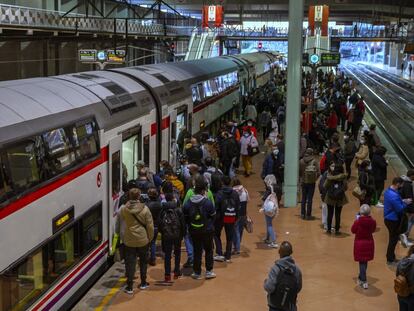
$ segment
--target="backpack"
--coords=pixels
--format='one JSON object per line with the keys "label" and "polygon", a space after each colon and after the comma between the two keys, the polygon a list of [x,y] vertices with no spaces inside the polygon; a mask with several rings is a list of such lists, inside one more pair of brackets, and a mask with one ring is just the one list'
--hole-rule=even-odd
{"label": "backpack", "polygon": [[191,202],[191,206],[189,214],[190,226],[190,230],[193,232],[203,233],[206,232],[206,218],[203,212],[202,211],[202,207],[206,199],[201,200],[203,201],[197,203]]}
{"label": "backpack", "polygon": [[283,267],[278,265],[279,269],[279,273],[277,277],[276,286],[274,292],[270,294],[270,305],[274,308],[278,310],[284,310],[289,311],[296,302],[298,290],[296,275],[296,269],[292,269]]}
{"label": "backpack", "polygon": [[263,211],[266,216],[273,217],[277,216],[278,212],[278,201],[275,193],[273,192],[271,192],[266,198],[263,204]]}
{"label": "backpack", "polygon": [[224,194],[222,205],[223,219],[223,223],[234,223],[236,222],[237,212],[238,208],[237,203],[233,195],[232,196],[233,193],[229,194]]}
{"label": "backpack", "polygon": [[175,240],[179,238],[180,237],[181,229],[181,225],[179,217],[176,210],[171,208],[165,210],[162,216],[161,222],[162,230],[162,235],[163,239],[168,240]]}
{"label": "backpack", "polygon": [[327,193],[328,197],[334,200],[342,200],[345,196],[345,186],[343,181],[336,181],[327,189]]}
{"label": "backpack", "polygon": [[313,184],[316,182],[317,178],[317,169],[315,164],[315,160],[313,160],[305,167],[304,176],[304,180],[303,180],[305,184]]}
{"label": "backpack", "polygon": [[410,263],[404,272],[396,276],[394,280],[394,290],[397,295],[401,297],[407,297],[414,293],[414,284],[410,286],[408,283],[407,276],[406,278],[407,270],[409,270],[412,266],[413,262]]}

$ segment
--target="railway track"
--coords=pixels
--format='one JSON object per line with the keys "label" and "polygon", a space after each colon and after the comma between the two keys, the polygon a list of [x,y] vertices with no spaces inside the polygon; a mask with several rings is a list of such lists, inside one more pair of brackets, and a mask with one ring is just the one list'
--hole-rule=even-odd
{"label": "railway track", "polygon": [[361,94],[365,96],[366,107],[376,122],[382,129],[389,139],[404,162],[410,167],[414,167],[414,94],[400,85],[370,69],[368,69],[360,65],[350,64],[343,67],[349,76],[356,80],[360,85]]}

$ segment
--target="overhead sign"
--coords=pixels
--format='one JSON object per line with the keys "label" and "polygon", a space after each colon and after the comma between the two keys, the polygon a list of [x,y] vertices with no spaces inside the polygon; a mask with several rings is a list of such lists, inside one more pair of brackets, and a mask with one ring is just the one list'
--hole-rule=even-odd
{"label": "overhead sign", "polygon": [[79,61],[84,62],[95,62],[97,58],[97,50],[93,49],[83,49],[78,51],[79,59]]}
{"label": "overhead sign", "polygon": [[102,62],[107,60],[107,56],[106,51],[98,51],[97,54],[97,60]]}
{"label": "overhead sign", "polygon": [[106,57],[108,62],[115,63],[123,63],[125,58],[126,53],[125,50],[116,49],[118,50],[114,51],[116,50],[107,50],[106,53]]}
{"label": "overhead sign", "polygon": [[322,53],[321,56],[321,65],[324,66],[336,66],[340,64],[340,53]]}
{"label": "overhead sign", "polygon": [[216,6],[212,5],[208,7],[208,21],[214,22],[216,18]]}
{"label": "overhead sign", "polygon": [[317,64],[319,61],[319,56],[316,54],[312,54],[310,57],[310,63],[313,64]]}
{"label": "overhead sign", "polygon": [[323,16],[323,6],[315,6],[315,14],[314,21],[317,22],[322,22]]}

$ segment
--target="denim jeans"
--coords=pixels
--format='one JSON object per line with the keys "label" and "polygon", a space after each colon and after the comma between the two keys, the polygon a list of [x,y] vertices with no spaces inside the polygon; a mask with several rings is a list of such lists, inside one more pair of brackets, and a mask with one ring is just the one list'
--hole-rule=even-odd
{"label": "denim jeans", "polygon": [[363,282],[366,282],[367,280],[366,274],[367,270],[368,263],[366,262],[359,262],[359,271],[360,269],[359,276],[359,280]]}
{"label": "denim jeans", "polygon": [[399,311],[414,311],[414,294],[409,295],[411,296],[405,297],[400,297],[398,296],[399,307]]}
{"label": "denim jeans", "polygon": [[307,184],[303,183],[302,186],[302,192],[301,211],[301,215],[304,216],[311,216],[312,214],[312,202],[315,190],[315,184]]}
{"label": "denim jeans", "polygon": [[266,227],[266,239],[269,240],[269,238],[271,242],[275,242],[276,240],[276,236],[274,230],[273,231],[272,221],[274,217],[272,217],[265,215]]}
{"label": "denim jeans", "polygon": [[165,255],[164,263],[165,271],[165,275],[170,275],[171,273],[171,267],[172,251],[174,251],[175,263],[174,269],[174,273],[179,274],[180,272],[181,247],[181,241],[182,240],[179,239],[175,240],[162,240],[162,245],[163,251]]}
{"label": "denim jeans", "polygon": [[154,227],[154,237],[152,241],[151,240],[150,251],[150,261],[155,261],[156,259],[156,243],[158,232],[158,228],[156,227]]}
{"label": "denim jeans", "polygon": [[233,243],[234,250],[237,252],[240,252],[240,248],[245,224],[247,219],[247,216],[241,216],[236,223],[235,226],[234,230]]}
{"label": "denim jeans", "polygon": [[127,280],[127,286],[132,289],[133,285],[133,282],[135,274],[137,257],[139,257],[141,283],[145,283],[147,274],[147,259],[148,245],[142,247],[131,247],[125,246],[125,265]]}
{"label": "denim jeans", "polygon": [[193,245],[192,239],[189,233],[187,231],[187,233],[184,237],[184,241],[186,249],[187,255],[187,261],[189,262],[193,262],[194,258],[194,254]]}

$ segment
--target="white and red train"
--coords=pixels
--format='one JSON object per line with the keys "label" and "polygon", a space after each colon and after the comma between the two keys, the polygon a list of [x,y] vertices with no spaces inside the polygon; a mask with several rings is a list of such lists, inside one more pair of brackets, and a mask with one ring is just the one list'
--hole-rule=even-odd
{"label": "white and red train", "polygon": [[122,166],[127,169],[129,179],[136,177],[134,165],[138,160],[144,161],[152,170],[156,170],[160,160],[171,160],[171,143],[183,126],[193,134],[205,130],[214,131],[218,123],[231,119],[239,108],[241,95],[269,81],[274,73],[279,55],[271,53],[253,53],[236,56],[228,56],[192,61],[141,66],[79,73],[50,77],[0,82],[0,236],[0,310],[64,310],[69,308],[102,273],[106,267],[122,183]]}

